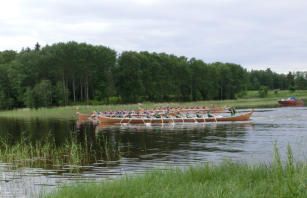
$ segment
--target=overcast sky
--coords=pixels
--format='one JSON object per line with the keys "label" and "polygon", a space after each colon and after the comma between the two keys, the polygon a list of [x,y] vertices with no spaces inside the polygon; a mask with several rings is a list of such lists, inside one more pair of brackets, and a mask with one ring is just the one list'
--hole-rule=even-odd
{"label": "overcast sky", "polygon": [[19,51],[24,47],[33,48],[37,41],[43,46],[61,42],[74,41],[107,46],[119,52],[130,50],[139,51],[162,52],[190,58],[194,57],[208,63],[217,62],[230,62],[239,64],[248,69],[265,69],[269,67],[275,72],[284,73],[291,71],[307,71],[307,0],[301,0],[85,0],[9,0],[1,2],[0,8],[0,51],[7,50],[14,50]]}

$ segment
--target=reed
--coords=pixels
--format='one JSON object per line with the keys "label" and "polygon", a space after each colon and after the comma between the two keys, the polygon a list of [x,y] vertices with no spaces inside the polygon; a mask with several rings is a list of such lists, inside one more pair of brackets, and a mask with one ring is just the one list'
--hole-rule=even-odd
{"label": "reed", "polygon": [[99,139],[94,141],[89,141],[86,135],[83,142],[79,141],[75,136],[67,139],[63,145],[57,145],[55,139],[50,135],[43,139],[33,142],[29,140],[24,136],[23,136],[13,144],[9,143],[8,139],[2,138],[0,140],[0,162],[9,163],[13,164],[16,167],[31,167],[49,169],[61,168],[69,166],[71,171],[79,171],[81,166],[97,162],[97,160],[118,160],[120,157],[120,153],[119,146],[115,144],[109,144],[108,139],[102,140]]}
{"label": "reed", "polygon": [[307,197],[306,185],[307,181],[307,169],[306,162],[302,163],[294,163],[292,151],[289,145],[288,150],[288,158],[283,164],[278,151],[275,146],[274,161],[270,164],[249,165],[245,163],[226,161],[219,164],[208,163],[202,166],[191,167],[184,169],[154,170],[153,172],[140,176],[128,176],[112,181],[104,181],[100,183],[93,183],[77,184],[70,186],[64,186],[57,191],[44,196],[47,197],[72,197],[76,198],[81,197],[153,197],[212,197],[220,198],[237,197],[270,197],[274,198],[281,197]]}

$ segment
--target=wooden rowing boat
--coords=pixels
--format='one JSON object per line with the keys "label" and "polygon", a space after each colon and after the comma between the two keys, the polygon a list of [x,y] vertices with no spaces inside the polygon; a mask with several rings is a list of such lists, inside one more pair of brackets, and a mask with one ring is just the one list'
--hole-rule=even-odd
{"label": "wooden rowing boat", "polygon": [[199,118],[197,117],[191,118],[187,118],[183,117],[179,118],[172,117],[168,118],[140,118],[119,118],[113,117],[99,116],[98,118],[101,124],[102,123],[109,123],[107,124],[113,123],[111,124],[120,123],[143,124],[148,123],[169,123],[182,122],[180,123],[189,122],[194,122],[198,123],[205,122],[217,122],[238,121],[245,121],[249,120],[249,119],[253,113],[253,108],[249,113],[236,116],[228,117],[222,117],[218,116],[214,117],[205,117],[203,116]]}

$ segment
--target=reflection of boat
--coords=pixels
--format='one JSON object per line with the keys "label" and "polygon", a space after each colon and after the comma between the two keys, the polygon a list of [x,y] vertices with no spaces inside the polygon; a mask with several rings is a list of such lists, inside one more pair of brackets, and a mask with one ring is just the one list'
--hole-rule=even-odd
{"label": "reflection of boat", "polygon": [[114,124],[104,123],[100,123],[96,125],[96,129],[94,130],[98,131],[101,130],[105,128],[114,127]]}
{"label": "reflection of boat", "polygon": [[102,123],[109,123],[107,124],[114,123],[129,123],[133,124],[156,123],[172,123],[179,122],[183,123],[188,122],[218,122],[223,121],[221,122],[228,121],[245,121],[249,119],[253,112],[253,108],[249,113],[236,116],[228,117],[215,116],[213,117],[205,117],[203,116],[191,118],[182,117],[178,118],[174,117],[166,118],[160,117],[162,118],[152,118],[154,117],[148,118],[139,117],[127,118],[121,118],[111,117],[99,116],[98,118],[101,124]]}
{"label": "reflection of boat", "polygon": [[303,100],[298,100],[294,97],[290,97],[287,99],[282,99],[277,102],[281,105],[279,106],[303,106],[304,104]]}
{"label": "reflection of boat", "polygon": [[87,123],[88,123],[92,120],[86,119],[79,119],[76,121],[77,125],[81,125]]}
{"label": "reflection of boat", "polygon": [[90,124],[95,125],[99,124],[99,121],[91,118],[83,119],[85,118],[80,118],[76,121],[76,125],[78,129],[81,125],[86,124]]}

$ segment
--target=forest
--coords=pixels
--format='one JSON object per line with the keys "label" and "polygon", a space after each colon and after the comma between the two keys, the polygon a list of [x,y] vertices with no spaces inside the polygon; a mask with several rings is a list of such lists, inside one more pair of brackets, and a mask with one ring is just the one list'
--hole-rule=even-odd
{"label": "forest", "polygon": [[247,90],[258,90],[264,87],[271,90],[282,90],[289,89],[294,91],[307,89],[307,71],[291,72],[287,74],[279,74],[268,69],[248,71],[240,65],[233,63],[206,63],[201,60],[163,53],[158,53],[127,51],[120,53],[106,46],[95,46],[90,44],[71,41],[66,43],[57,43],[41,47],[38,42],[33,48],[24,48],[19,52],[11,50],[0,51],[0,109],[10,109],[27,107],[32,108],[86,104],[107,104],[134,103],[147,101],[156,102],[215,100],[234,99],[244,95]]}

